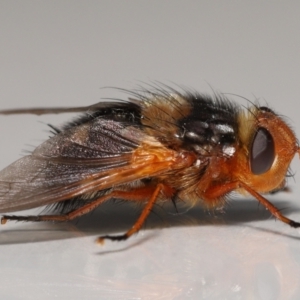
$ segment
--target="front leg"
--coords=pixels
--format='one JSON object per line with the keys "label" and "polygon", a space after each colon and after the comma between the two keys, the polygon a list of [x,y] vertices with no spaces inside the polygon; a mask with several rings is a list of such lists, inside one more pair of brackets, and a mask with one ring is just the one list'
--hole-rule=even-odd
{"label": "front leg", "polygon": [[290,226],[295,228],[300,227],[300,223],[292,220],[282,215],[278,208],[257,192],[250,187],[244,183],[240,181],[234,181],[220,184],[222,183],[212,185],[208,187],[205,191],[201,193],[204,200],[210,206],[214,206],[223,198],[229,193],[236,190],[242,189],[246,191],[259,201],[265,208],[269,210],[274,217],[279,220],[290,225]]}

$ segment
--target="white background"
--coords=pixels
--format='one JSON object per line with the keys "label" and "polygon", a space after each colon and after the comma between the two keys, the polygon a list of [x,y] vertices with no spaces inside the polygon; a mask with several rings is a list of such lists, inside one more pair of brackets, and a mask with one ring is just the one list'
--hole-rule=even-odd
{"label": "white background", "polygon": [[[79,106],[93,104],[105,97],[121,97],[117,91],[101,88],[111,86],[131,89],[141,82],[151,83],[154,79],[168,84],[173,82],[191,87],[203,92],[211,92],[211,86],[218,91],[237,94],[252,100],[259,99],[262,104],[267,104],[280,114],[288,116],[288,122],[300,137],[299,99],[300,61],[300,5],[298,1],[57,1],[2,1],[0,7],[0,109],[41,106]],[[210,215],[197,207],[179,216],[174,215],[174,208],[160,209],[148,219],[145,230],[125,242],[107,242],[103,247],[94,243],[96,237],[102,234],[126,231],[136,219],[139,210],[127,205],[101,207],[92,214],[74,222],[65,224],[27,224],[10,222],[0,228],[0,299],[300,299],[300,231],[276,221],[253,199],[241,197],[232,201],[225,214]],[[71,115],[55,116],[0,116],[1,157],[0,167],[4,168],[23,154],[22,149],[30,150],[48,137],[47,123],[58,124],[70,119]],[[289,217],[300,221],[299,162],[297,158],[292,165],[296,180],[290,179],[291,192],[267,197]],[[244,99],[233,98],[243,105],[248,105]]]}

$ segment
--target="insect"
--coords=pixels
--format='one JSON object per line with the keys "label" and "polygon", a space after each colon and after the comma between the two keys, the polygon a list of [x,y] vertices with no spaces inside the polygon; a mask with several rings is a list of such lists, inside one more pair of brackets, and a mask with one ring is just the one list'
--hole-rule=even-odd
{"label": "insect", "polygon": [[162,85],[158,85],[153,88],[131,91],[128,100],[111,100],[88,107],[70,108],[7,110],[0,114],[30,113],[35,114],[58,113],[75,111],[84,112],[82,116],[60,128],[53,127],[54,135],[39,146],[29,155],[18,160],[0,172],[0,213],[8,213],[46,205],[50,205],[56,212],[52,215],[21,216],[5,215],[1,218],[3,225],[7,220],[26,221],[68,221],[90,212],[108,200],[118,199],[144,204],[143,210],[133,225],[126,233],[119,235],[106,235],[97,240],[102,243],[105,239],[116,240],[124,240],[140,230],[155,204],[162,201],[171,201],[175,204],[181,200],[192,206],[199,203],[210,210],[225,205],[231,191],[252,195],[276,218],[293,227],[299,227],[300,223],[288,219],[269,201],[261,195],[285,188],[285,178],[291,161],[296,153],[300,154],[300,148],[293,132],[280,116],[267,107],[253,104],[246,109],[235,104],[219,93],[209,96],[185,90],[181,91]]}

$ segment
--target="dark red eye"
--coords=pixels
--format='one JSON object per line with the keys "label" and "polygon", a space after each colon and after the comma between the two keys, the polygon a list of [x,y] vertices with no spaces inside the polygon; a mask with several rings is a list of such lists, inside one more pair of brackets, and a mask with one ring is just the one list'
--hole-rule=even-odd
{"label": "dark red eye", "polygon": [[263,128],[259,128],[254,138],[251,151],[251,157],[250,161],[251,169],[252,173],[256,175],[262,174],[268,171],[271,167],[274,161],[275,157],[275,150],[274,143],[273,139],[271,135],[267,130]]}

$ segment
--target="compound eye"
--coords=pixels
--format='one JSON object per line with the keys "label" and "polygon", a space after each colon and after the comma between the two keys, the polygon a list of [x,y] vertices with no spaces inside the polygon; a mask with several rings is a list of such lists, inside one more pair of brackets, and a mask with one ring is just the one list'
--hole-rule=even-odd
{"label": "compound eye", "polygon": [[274,143],[273,139],[271,135],[267,130],[263,128],[259,128],[254,138],[251,151],[251,161],[250,159],[251,170],[253,174],[258,175],[262,174],[268,171],[271,167],[274,161],[275,157],[275,150]]}

